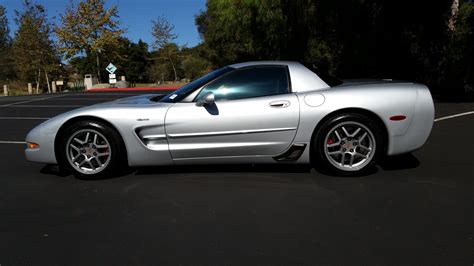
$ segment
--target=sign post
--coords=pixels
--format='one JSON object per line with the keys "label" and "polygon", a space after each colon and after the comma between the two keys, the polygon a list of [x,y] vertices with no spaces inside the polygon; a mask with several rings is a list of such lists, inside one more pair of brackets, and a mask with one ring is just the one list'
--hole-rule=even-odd
{"label": "sign post", "polygon": [[113,74],[117,69],[117,67],[111,63],[108,63],[110,64],[106,67],[106,71],[107,71],[111,74]]}
{"label": "sign post", "polygon": [[56,81],[52,81],[52,93],[56,93],[57,92]]}
{"label": "sign post", "polygon": [[109,74],[109,83],[112,84],[116,84],[117,82],[116,78],[116,74]]}
{"label": "sign post", "polygon": [[110,64],[106,67],[106,71],[110,72],[109,73],[109,84],[115,84],[117,83],[115,71],[117,70],[117,67],[111,63],[108,63]]}

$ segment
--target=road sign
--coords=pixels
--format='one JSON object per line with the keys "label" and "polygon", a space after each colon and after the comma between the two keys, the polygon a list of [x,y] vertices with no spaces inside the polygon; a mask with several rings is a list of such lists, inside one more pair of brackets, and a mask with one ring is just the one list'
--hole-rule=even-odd
{"label": "road sign", "polygon": [[107,71],[111,74],[113,74],[117,69],[117,67],[111,63],[109,63],[109,64],[106,68]]}
{"label": "road sign", "polygon": [[116,74],[109,74],[109,82],[110,84],[114,84],[117,83],[116,76]]}

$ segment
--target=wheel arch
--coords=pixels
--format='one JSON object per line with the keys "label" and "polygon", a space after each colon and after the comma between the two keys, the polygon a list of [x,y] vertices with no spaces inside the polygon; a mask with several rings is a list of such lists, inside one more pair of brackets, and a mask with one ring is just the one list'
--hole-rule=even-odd
{"label": "wheel arch", "polygon": [[85,121],[89,121],[98,122],[102,123],[106,125],[116,132],[120,137],[119,141],[122,148],[125,151],[123,155],[124,157],[123,159],[127,162],[128,162],[128,158],[126,146],[124,142],[123,137],[118,130],[113,124],[106,120],[102,118],[94,116],[86,115],[82,116],[80,116],[74,117],[64,122],[58,130],[55,137],[54,144],[54,149],[56,154],[58,154],[59,144],[59,136],[61,136],[67,128],[74,124],[78,122]]}
{"label": "wheel arch", "polygon": [[383,145],[383,150],[382,154],[386,154],[389,144],[389,136],[387,127],[381,118],[375,113],[369,110],[361,108],[354,108],[345,108],[336,110],[329,113],[324,116],[319,122],[314,129],[311,137],[310,148],[310,163],[314,159],[313,148],[314,143],[314,139],[321,128],[323,124],[332,118],[338,115],[345,114],[358,114],[363,115],[367,117],[373,121],[382,133]]}

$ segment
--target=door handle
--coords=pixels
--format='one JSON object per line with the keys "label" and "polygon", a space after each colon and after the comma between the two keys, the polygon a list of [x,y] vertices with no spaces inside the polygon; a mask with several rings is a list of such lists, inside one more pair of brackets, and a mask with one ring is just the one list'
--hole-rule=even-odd
{"label": "door handle", "polygon": [[290,106],[290,102],[286,100],[277,100],[279,101],[274,101],[269,104],[271,107],[278,108],[285,108],[289,106]]}

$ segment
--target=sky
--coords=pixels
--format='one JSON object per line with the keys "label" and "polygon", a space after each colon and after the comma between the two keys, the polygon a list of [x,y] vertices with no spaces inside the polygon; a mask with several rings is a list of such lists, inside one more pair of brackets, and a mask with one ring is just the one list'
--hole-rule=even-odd
{"label": "sky", "polygon": [[[122,27],[127,29],[125,36],[135,42],[141,39],[147,43],[151,44],[153,40],[151,34],[151,20],[160,16],[164,17],[175,26],[175,32],[178,36],[176,42],[180,45],[187,45],[187,47],[192,47],[196,45],[201,41],[194,22],[196,14],[205,9],[206,0],[106,0],[107,6],[117,5],[119,9],[119,14]],[[54,22],[59,22],[59,18],[71,0],[34,0],[35,2],[44,6],[48,12],[48,14],[51,18],[55,18]],[[0,0],[0,4],[6,7],[12,37],[17,28],[14,22],[14,10],[21,10],[23,0]],[[76,3],[80,0],[74,0]]]}

